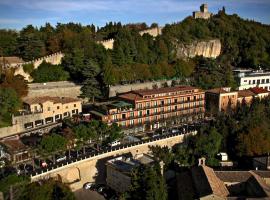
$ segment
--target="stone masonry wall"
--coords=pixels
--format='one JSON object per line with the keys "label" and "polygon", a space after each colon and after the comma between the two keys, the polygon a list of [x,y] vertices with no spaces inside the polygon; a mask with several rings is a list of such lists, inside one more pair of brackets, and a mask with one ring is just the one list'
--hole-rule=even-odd
{"label": "stone masonry wall", "polygon": [[81,85],[78,85],[72,82],[66,81],[62,81],[58,82],[38,83],[34,83],[28,84],[29,88],[27,97],[25,98],[30,98],[42,96],[53,96],[66,97],[77,98],[79,97],[81,93],[80,88],[81,90]]}
{"label": "stone masonry wall", "polygon": [[64,54],[60,52],[56,53],[43,57],[27,62],[23,63],[20,67],[16,68],[15,73],[15,75],[19,75],[17,74],[24,76],[27,81],[31,82],[32,80],[31,76],[28,73],[24,72],[23,67],[24,64],[32,64],[34,65],[34,69],[38,68],[40,64],[44,61],[46,61],[48,63],[55,65],[61,64],[61,61],[64,56]]}
{"label": "stone masonry wall", "polygon": [[172,80],[167,80],[169,81],[163,80],[165,81],[155,81],[151,82],[137,83],[125,85],[120,85],[110,86],[109,89],[109,97],[113,97],[120,93],[123,93],[128,92],[133,90],[148,89],[153,89],[153,86],[157,86],[158,88],[162,87],[163,83],[164,85],[166,81],[169,87],[172,83]]}

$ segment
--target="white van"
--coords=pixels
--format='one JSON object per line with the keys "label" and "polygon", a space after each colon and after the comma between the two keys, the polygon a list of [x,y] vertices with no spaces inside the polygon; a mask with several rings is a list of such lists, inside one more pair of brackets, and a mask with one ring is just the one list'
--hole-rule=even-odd
{"label": "white van", "polygon": [[111,147],[113,147],[121,144],[119,140],[117,140],[113,141],[114,142],[107,144]]}

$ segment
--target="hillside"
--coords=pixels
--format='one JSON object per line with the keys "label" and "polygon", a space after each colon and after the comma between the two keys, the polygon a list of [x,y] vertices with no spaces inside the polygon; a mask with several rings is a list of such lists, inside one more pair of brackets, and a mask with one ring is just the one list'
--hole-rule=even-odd
{"label": "hillside", "polygon": [[[232,67],[260,68],[269,68],[270,64],[270,26],[251,21],[244,20],[236,15],[226,15],[224,9],[208,20],[196,19],[189,17],[178,23],[164,26],[163,34],[155,38],[147,34],[141,36],[138,32],[148,27],[144,24],[128,25],[123,25],[120,23],[110,23],[100,29],[95,27],[94,25],[84,26],[72,23],[64,24],[57,24],[56,28],[48,24],[40,28],[36,28],[30,25],[21,30],[19,33],[11,30],[0,30],[0,46],[1,52],[4,56],[13,55],[21,56],[25,61],[60,51],[64,52],[65,56],[62,63],[63,69],[69,73],[68,77],[72,80],[84,84],[83,91],[84,95],[89,97],[96,96],[102,96],[107,85],[140,81],[174,78],[178,79],[182,84],[187,83],[199,86],[205,89],[213,87],[224,86],[236,86],[232,74]],[[188,59],[183,59],[179,54],[179,47],[183,48],[188,45],[205,41],[213,40],[214,39],[220,40],[222,49],[221,54],[217,59],[209,59],[197,57]],[[111,50],[107,50],[101,45],[96,43],[98,40],[107,39],[114,38],[114,48]],[[151,27],[158,26],[154,23]],[[46,71],[42,73],[46,76]]]}

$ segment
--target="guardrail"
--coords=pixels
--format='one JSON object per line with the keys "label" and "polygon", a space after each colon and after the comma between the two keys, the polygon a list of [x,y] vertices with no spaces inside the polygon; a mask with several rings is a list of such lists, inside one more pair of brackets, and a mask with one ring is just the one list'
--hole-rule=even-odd
{"label": "guardrail", "polygon": [[80,161],[102,155],[103,154],[112,152],[136,146],[161,140],[177,136],[190,134],[196,132],[196,130],[195,130],[185,133],[180,132],[178,133],[162,135],[152,138],[143,140],[141,141],[121,145],[102,150],[98,152],[90,153],[83,155],[81,155],[76,158],[72,158],[68,160],[66,160],[62,162],[57,163],[53,165],[49,165],[46,169],[38,169],[30,175],[31,177],[43,174],[55,169]]}

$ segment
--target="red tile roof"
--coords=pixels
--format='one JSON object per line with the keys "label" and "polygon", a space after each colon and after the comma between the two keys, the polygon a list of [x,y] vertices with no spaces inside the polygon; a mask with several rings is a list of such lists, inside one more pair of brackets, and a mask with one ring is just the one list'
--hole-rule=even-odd
{"label": "red tile roof", "polygon": [[206,91],[206,92],[218,94],[222,94],[234,92],[235,91],[228,91],[223,88],[214,88],[212,89]]}
{"label": "red tile roof", "polygon": [[[137,90],[133,91],[123,94],[119,95],[118,97],[130,100],[142,100],[144,96],[148,96],[165,93],[170,93],[182,91],[188,91],[196,89],[198,90],[199,89],[191,86],[178,86],[176,87],[170,87],[154,89],[148,90],[149,89],[141,90]],[[200,89],[199,91],[201,91]]]}
{"label": "red tile roof", "polygon": [[255,94],[250,90],[242,90],[238,91],[238,97],[253,97]]}
{"label": "red tile roof", "polygon": [[249,90],[256,94],[269,93],[269,91],[265,89],[257,87],[253,88],[250,88]]}

